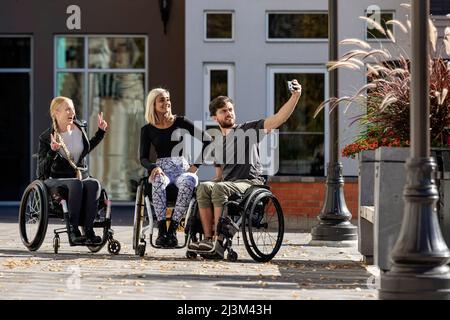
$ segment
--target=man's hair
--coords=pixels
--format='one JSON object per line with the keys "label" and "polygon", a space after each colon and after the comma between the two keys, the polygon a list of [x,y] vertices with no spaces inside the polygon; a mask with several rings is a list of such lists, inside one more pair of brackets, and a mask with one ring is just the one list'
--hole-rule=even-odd
{"label": "man's hair", "polygon": [[230,102],[234,107],[234,103],[232,99],[226,96],[218,96],[211,101],[209,105],[210,116],[215,116],[218,109],[225,107],[228,102]]}

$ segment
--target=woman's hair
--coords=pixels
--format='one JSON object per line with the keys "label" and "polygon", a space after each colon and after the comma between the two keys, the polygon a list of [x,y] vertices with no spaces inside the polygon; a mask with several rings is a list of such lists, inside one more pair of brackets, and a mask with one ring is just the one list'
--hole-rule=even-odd
{"label": "woman's hair", "polygon": [[73,105],[73,103],[71,99],[66,97],[60,96],[54,98],[51,102],[50,107],[50,113],[52,120],[52,125],[53,129],[56,134],[56,141],[60,143],[62,148],[65,153],[70,164],[75,170],[77,173],[77,177],[80,173],[79,170],[62,137],[59,132],[58,127],[57,121],[55,115],[55,111],[59,108],[61,104],[65,102],[69,103]]}
{"label": "woman's hair", "polygon": [[[170,92],[167,90],[163,88],[153,88],[149,93],[147,97],[146,105],[145,118],[147,122],[153,125],[155,125],[158,120],[156,112],[155,108],[156,102],[157,97],[161,94],[167,92],[170,97]],[[171,112],[170,108],[169,110],[169,117],[171,120],[175,117],[174,116]]]}

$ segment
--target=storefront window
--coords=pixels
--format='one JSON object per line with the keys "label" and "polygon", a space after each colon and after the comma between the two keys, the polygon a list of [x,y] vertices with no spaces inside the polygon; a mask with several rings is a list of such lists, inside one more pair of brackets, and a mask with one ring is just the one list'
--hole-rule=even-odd
{"label": "storefront window", "polygon": [[[132,181],[138,179],[145,173],[139,161],[139,151],[140,129],[145,123],[144,115],[145,111],[146,73],[146,38],[129,36],[120,37],[98,36],[73,37],[57,36],[56,41],[57,58],[56,81],[55,95],[62,95],[70,97],[74,101],[79,117],[88,122],[88,130],[90,136],[94,135],[97,129],[97,114],[102,111],[105,119],[108,123],[108,131],[105,138],[89,156],[90,173],[100,181],[112,200],[132,201],[135,197]],[[87,49],[87,55],[82,54],[75,59],[68,59],[67,49],[85,53]]]}

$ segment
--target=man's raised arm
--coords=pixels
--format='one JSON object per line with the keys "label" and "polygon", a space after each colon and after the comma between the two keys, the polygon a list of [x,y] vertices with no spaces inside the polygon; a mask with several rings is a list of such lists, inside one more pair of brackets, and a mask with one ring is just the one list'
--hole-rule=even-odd
{"label": "man's raised arm", "polygon": [[302,89],[300,85],[297,80],[292,80],[293,88],[292,94],[290,98],[280,109],[276,114],[272,115],[265,119],[264,124],[264,129],[269,129],[267,130],[275,129],[279,127],[288,120],[295,108],[300,98]]}

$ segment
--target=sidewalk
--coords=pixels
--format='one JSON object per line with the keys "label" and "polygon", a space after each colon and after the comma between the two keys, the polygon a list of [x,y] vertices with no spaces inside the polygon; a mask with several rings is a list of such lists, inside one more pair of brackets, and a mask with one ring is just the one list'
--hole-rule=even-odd
{"label": "sidewalk", "polygon": [[307,247],[311,235],[307,233],[286,233],[284,243],[278,254],[271,262],[263,264],[254,262],[247,253],[241,237],[239,246],[235,240],[234,249],[240,254],[237,262],[202,260],[189,260],[185,258],[185,250],[158,250],[147,247],[146,257],[141,258],[135,255],[131,246],[132,226],[123,225],[114,227],[116,239],[121,242],[122,250],[118,256],[110,256],[105,248],[96,254],[90,253],[86,247],[70,247],[67,242],[67,236],[62,234],[60,251],[56,256],[53,252],[52,240],[54,225],[49,224],[46,240],[38,252],[29,252],[23,245],[20,239],[17,223],[0,221],[0,299],[183,299],[219,300],[248,299],[260,300],[281,299],[298,299],[302,300],[321,299],[353,300],[358,299],[378,299],[374,276],[361,261],[362,257],[355,248]]}

